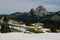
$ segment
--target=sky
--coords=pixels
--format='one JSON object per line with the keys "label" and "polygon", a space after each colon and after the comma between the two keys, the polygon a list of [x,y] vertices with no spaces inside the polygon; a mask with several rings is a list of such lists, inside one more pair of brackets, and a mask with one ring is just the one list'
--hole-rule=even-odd
{"label": "sky", "polygon": [[29,12],[31,9],[32,8],[36,9],[39,5],[41,5],[45,7],[47,11],[53,12],[58,11],[60,11],[60,0],[0,0],[0,14],[8,14],[16,12]]}

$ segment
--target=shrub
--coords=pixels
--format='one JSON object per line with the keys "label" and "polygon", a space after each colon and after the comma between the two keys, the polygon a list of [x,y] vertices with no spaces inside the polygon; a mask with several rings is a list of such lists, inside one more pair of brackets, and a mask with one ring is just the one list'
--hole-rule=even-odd
{"label": "shrub", "polygon": [[29,28],[26,30],[34,33],[44,33],[40,30],[34,30],[34,28]]}

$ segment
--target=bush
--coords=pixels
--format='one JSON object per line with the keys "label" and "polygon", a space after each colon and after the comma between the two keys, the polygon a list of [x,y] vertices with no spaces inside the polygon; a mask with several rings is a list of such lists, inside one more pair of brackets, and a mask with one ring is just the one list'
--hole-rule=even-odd
{"label": "bush", "polygon": [[34,28],[29,28],[26,30],[34,33],[44,33],[40,30],[34,30]]}

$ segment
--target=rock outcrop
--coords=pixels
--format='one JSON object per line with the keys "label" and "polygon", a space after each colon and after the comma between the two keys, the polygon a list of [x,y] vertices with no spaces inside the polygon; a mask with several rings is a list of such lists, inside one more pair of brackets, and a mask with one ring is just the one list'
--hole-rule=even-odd
{"label": "rock outcrop", "polygon": [[37,16],[41,16],[41,17],[48,14],[48,13],[45,8],[41,5],[37,7],[35,11],[35,15]]}

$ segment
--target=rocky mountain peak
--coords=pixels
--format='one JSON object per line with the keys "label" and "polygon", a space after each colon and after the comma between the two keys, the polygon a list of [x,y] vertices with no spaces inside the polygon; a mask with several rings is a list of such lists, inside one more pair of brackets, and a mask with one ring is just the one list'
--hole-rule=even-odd
{"label": "rocky mountain peak", "polygon": [[35,14],[37,15],[44,16],[42,15],[47,15],[48,11],[47,13],[46,9],[41,5],[37,7],[35,11]]}
{"label": "rocky mountain peak", "polygon": [[43,10],[47,10],[41,5],[36,8],[36,9]]}

